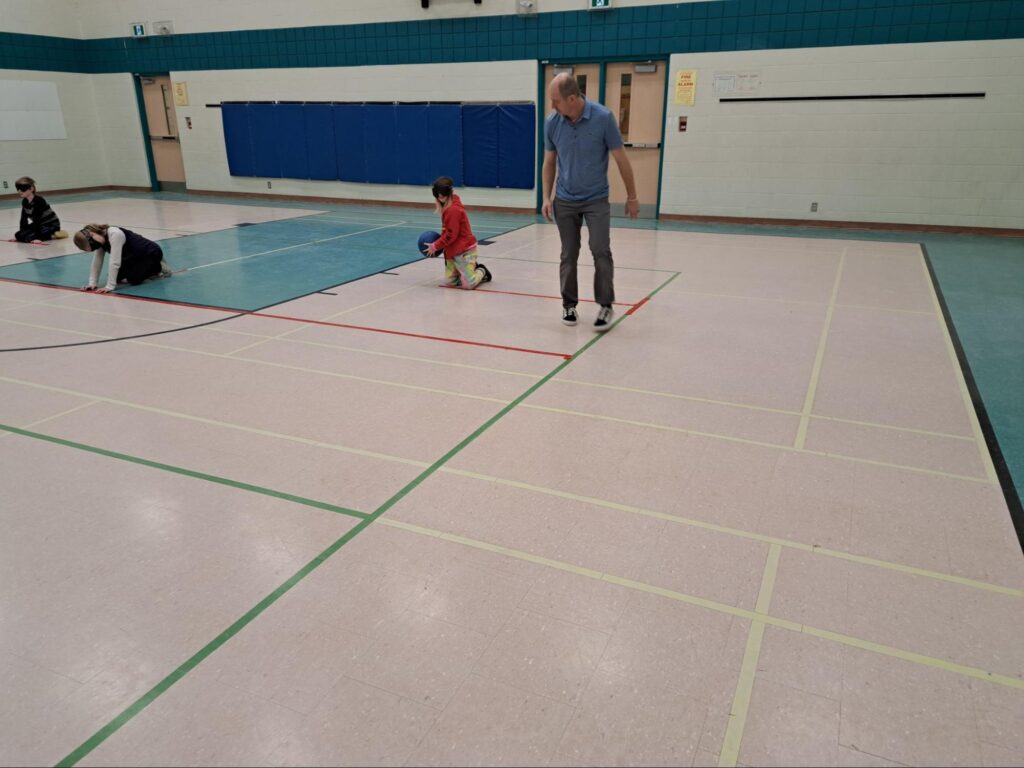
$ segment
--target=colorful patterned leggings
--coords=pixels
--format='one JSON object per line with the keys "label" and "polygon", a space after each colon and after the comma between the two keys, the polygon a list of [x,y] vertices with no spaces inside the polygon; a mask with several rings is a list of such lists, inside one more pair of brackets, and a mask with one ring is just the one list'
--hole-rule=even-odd
{"label": "colorful patterned leggings", "polygon": [[459,287],[467,289],[474,289],[482,282],[485,272],[477,267],[478,250],[474,247],[468,251],[451,259],[445,258],[445,279],[448,284],[454,287]]}

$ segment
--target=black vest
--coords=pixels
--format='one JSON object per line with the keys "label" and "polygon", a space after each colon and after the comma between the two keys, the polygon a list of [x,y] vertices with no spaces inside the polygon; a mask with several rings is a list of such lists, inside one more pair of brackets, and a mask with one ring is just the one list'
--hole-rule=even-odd
{"label": "black vest", "polygon": [[[142,256],[155,256],[160,249],[156,243],[123,227],[116,227],[124,233],[126,240],[122,250],[122,264],[128,259],[135,258]],[[109,254],[111,250],[110,240],[108,235],[103,244],[103,249]]]}

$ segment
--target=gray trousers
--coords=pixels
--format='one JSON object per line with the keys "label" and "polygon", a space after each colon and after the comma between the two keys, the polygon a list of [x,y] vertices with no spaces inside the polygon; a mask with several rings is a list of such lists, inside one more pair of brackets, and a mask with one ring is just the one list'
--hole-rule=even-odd
{"label": "gray trousers", "polygon": [[615,301],[613,279],[614,266],[610,246],[610,206],[607,198],[576,202],[556,198],[553,203],[554,217],[561,240],[560,270],[561,294],[564,307],[575,307],[578,302],[577,264],[581,245],[581,228],[585,219],[588,230],[588,244],[594,260],[595,269],[594,284],[594,296],[598,304],[608,307]]}

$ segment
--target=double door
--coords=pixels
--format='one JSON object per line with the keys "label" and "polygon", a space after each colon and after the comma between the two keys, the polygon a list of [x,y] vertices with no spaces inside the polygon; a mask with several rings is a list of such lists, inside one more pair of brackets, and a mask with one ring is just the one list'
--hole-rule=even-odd
{"label": "double door", "polygon": [[[641,218],[656,218],[659,178],[662,151],[661,140],[664,117],[665,82],[667,66],[665,62],[615,62],[604,65],[604,94],[601,100],[601,64],[595,63],[566,65],[548,64],[545,70],[545,89],[557,73],[570,70],[585,96],[592,101],[603,103],[616,117],[636,182]],[[613,216],[622,216],[627,194],[616,164],[612,158],[609,163],[609,195]],[[544,113],[551,113],[551,103],[547,100]]]}

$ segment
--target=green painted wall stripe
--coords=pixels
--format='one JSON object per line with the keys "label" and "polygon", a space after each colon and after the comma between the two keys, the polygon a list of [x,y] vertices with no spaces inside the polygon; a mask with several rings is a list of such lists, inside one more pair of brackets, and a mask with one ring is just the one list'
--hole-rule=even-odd
{"label": "green painted wall stripe", "polygon": [[[608,334],[596,334],[568,360],[564,361],[503,408],[424,471],[352,528],[225,630],[63,759],[57,763],[57,767],[73,766],[86,756],[236,634],[353,538],[393,506],[541,386],[560,372],[581,354]],[[645,297],[644,301],[649,300],[680,274],[675,273]],[[627,316],[623,315],[613,324],[613,328]],[[11,430],[20,434],[27,432],[16,428]],[[53,442],[69,443],[52,437]],[[95,449],[99,453],[111,453]],[[36,436],[33,432],[26,436]],[[76,447],[89,447],[70,444]]]}
{"label": "green painted wall stripe", "polygon": [[133,74],[132,78],[141,128],[140,128],[146,156],[151,188],[155,192],[160,191],[155,164],[154,155],[149,137],[151,133],[149,127],[144,98],[143,88],[140,80],[140,76]]}
{"label": "green painted wall stripe", "polygon": [[181,475],[272,497],[291,502],[361,519],[368,518],[367,514],[331,504],[263,487],[184,468],[145,459],[12,426],[0,424],[0,430],[27,437],[108,457]]}

